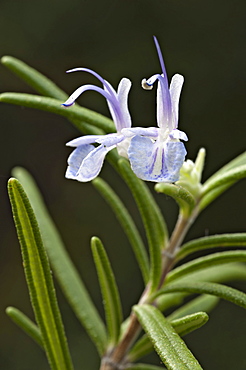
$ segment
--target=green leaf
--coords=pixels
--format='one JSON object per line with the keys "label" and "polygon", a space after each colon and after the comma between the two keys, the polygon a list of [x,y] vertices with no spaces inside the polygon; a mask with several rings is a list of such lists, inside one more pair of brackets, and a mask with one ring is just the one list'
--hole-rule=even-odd
{"label": "green leaf", "polygon": [[194,299],[183,305],[170,314],[167,318],[171,321],[178,319],[179,319],[185,316],[194,314],[194,313],[202,311],[207,313],[212,311],[218,303],[219,302],[219,298],[214,296],[208,295],[203,295]]}
{"label": "green leaf", "polygon": [[190,274],[201,269],[217,265],[225,264],[235,262],[246,262],[246,251],[239,251],[228,251],[224,252],[214,253],[210,255],[198,258],[194,260],[184,264],[174,269],[168,274],[166,279],[165,284],[169,284],[169,283],[182,277],[185,275]]}
{"label": "green leaf", "polygon": [[110,186],[103,180],[98,177],[91,182],[100,193],[111,207],[115,215],[118,219],[122,227],[130,242],[134,252],[144,279],[145,283],[147,284],[149,277],[149,263],[147,253],[144,245],[140,235],[136,226],[131,216],[126,208],[120,199]]}
{"label": "green leaf", "polygon": [[128,365],[124,368],[127,370],[158,370],[162,369],[163,370],[164,368],[163,366],[161,367],[149,364],[143,364],[140,363],[136,364]]}
{"label": "green leaf", "polygon": [[105,250],[99,238],[93,237],[91,240],[91,244],[93,256],[97,271],[102,294],[108,331],[109,339],[108,338],[109,345],[114,346],[118,341],[120,332],[120,328],[122,320],[122,312],[120,299],[118,290],[113,272],[108,258]]}
{"label": "green leaf", "polygon": [[163,366],[161,367],[149,364],[145,364],[137,363],[139,364],[128,365],[124,368],[127,370],[158,370],[162,369],[163,370],[164,368]]}
{"label": "green leaf", "polygon": [[159,183],[155,185],[155,190],[160,193],[163,193],[167,195],[172,197],[177,203],[180,207],[181,211],[184,216],[184,217],[188,217],[190,215],[196,204],[196,200],[192,194],[186,189],[184,187],[173,184],[167,183]]}
{"label": "green leaf", "polygon": [[186,243],[180,249],[175,258],[175,262],[176,262],[187,256],[192,253],[202,250],[210,248],[219,247],[223,248],[227,247],[246,246],[246,233],[234,233],[230,234],[223,234],[204,237],[199,238]]}
{"label": "green leaf", "polygon": [[22,61],[18,59],[11,56],[3,56],[1,59],[1,63],[10,70],[23,80],[30,86],[42,95],[52,97],[61,100],[67,100],[68,95],[64,92],[56,85],[52,81],[42,74]]}
{"label": "green leaf", "polygon": [[163,288],[158,292],[153,295],[153,299],[163,294],[174,292],[184,292],[200,294],[207,294],[214,295],[218,297],[229,301],[241,307],[246,308],[246,294],[236,289],[220,284],[216,283],[204,282],[187,282],[181,283],[171,284]]}
{"label": "green leaf", "polygon": [[57,114],[66,117],[75,123],[77,122],[78,129],[84,132],[93,134],[98,132],[97,130],[93,129],[93,125],[105,131],[110,133],[115,132],[115,127],[112,120],[100,114],[90,110],[86,108],[80,107],[76,105],[66,108],[61,105],[64,101],[52,98],[34,95],[30,94],[18,93],[2,93],[0,96],[0,102],[9,103],[42,110]]}
{"label": "green leaf", "polygon": [[[183,336],[199,328],[205,324],[208,320],[208,315],[204,312],[197,312],[192,314],[181,317],[175,320],[170,320],[167,318],[170,322],[172,326],[179,335]],[[137,342],[133,347],[129,353],[128,360],[131,362],[137,361],[140,358],[148,354],[153,351],[153,347],[147,335],[143,335]]]}
{"label": "green leaf", "polygon": [[202,369],[198,362],[186,346],[182,339],[179,336],[165,317],[161,313],[158,309],[152,306],[143,304],[145,305],[134,306],[134,311],[143,328],[148,335],[154,347],[168,370],[200,370]]}
{"label": "green leaf", "polygon": [[232,186],[235,182],[236,181],[231,181],[233,182],[228,182],[225,184],[217,187],[212,190],[208,193],[202,197],[199,203],[199,210],[200,212],[203,210],[211,203],[223,193]]}
{"label": "green leaf", "polygon": [[206,312],[196,312],[171,321],[171,324],[176,331],[180,336],[183,336],[194,331],[203,326],[207,322],[209,318]]}
{"label": "green leaf", "polygon": [[38,326],[23,313],[19,310],[16,308],[12,307],[8,307],[6,310],[6,314],[10,317],[12,321],[16,324],[28,335],[42,348],[43,348],[43,342],[41,332]]}
{"label": "green leaf", "polygon": [[219,176],[217,176],[211,180],[212,179],[207,180],[204,184],[202,188],[202,196],[206,195],[208,193],[216,188],[227,184],[228,183],[233,183],[237,181],[246,177],[246,164],[242,165],[227,171],[228,172],[223,173]]}
{"label": "green leaf", "polygon": [[184,298],[188,295],[184,293],[173,293],[175,294],[171,294],[159,297],[156,302],[156,305],[159,310],[163,312],[175,306],[177,306],[181,305],[184,301]]}
{"label": "green leaf", "polygon": [[[234,263],[230,263],[232,264],[217,265],[199,270],[191,274],[185,275],[178,280],[183,284],[192,282],[197,281],[209,281],[213,282],[222,283],[229,281],[242,280],[246,280],[246,269],[244,264]],[[185,297],[192,293],[186,292],[174,292],[157,297],[156,302],[157,307],[162,311],[175,306],[179,305],[183,302]],[[196,310],[206,311],[206,308],[201,307]]]}
{"label": "green leaf", "polygon": [[[237,172],[238,168],[246,165],[246,151],[221,168],[204,183],[202,192],[206,192],[206,194],[203,194],[202,198],[200,202],[199,207],[200,211],[206,207],[214,200],[241,178],[237,177],[243,176],[242,172],[240,176],[240,168],[238,175]],[[230,182],[230,177],[232,178]]]}
{"label": "green leaf", "polygon": [[18,167],[13,170],[13,175],[18,178],[23,185],[33,207],[38,221],[44,244],[57,279],[62,289],[65,296],[79,320],[84,327],[91,339],[95,344],[100,355],[104,353],[107,339],[105,327],[83,283],[66,250],[62,240],[55,225],[48,212],[44,203],[41,195],[34,181],[29,173],[23,168]]}
{"label": "green leaf", "polygon": [[244,152],[229,162],[221,168],[209,178],[206,182],[208,185],[210,182],[214,182],[216,179],[220,178],[221,175],[223,175],[229,171],[236,168],[246,164],[246,151]]}
{"label": "green leaf", "polygon": [[14,219],[21,247],[25,273],[32,304],[36,319],[41,332],[44,346],[50,365],[52,369],[62,370],[73,369],[62,322],[56,298],[52,277],[48,260],[46,253],[44,249],[38,225],[35,216],[28,199],[21,185],[18,180],[11,178],[8,183],[8,188]]}
{"label": "green leaf", "polygon": [[160,210],[148,188],[146,184],[135,175],[131,169],[129,164],[126,160],[120,159],[119,164],[120,171],[123,177],[130,189],[136,202],[143,221],[149,245],[150,259],[150,281],[152,290],[154,290],[159,284],[161,272],[161,250],[165,247],[167,240],[167,228],[164,220],[161,214]]}

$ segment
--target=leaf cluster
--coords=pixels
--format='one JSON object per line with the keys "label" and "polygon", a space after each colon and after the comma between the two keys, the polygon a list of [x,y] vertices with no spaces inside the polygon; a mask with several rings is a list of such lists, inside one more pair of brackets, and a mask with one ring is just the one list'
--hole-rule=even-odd
{"label": "leaf cluster", "polygon": [[[223,284],[234,279],[246,280],[246,253],[242,248],[246,246],[246,233],[216,235],[189,241],[182,245],[185,234],[198,215],[203,210],[220,195],[238,181],[246,177],[246,153],[242,154],[219,170],[204,183],[195,186],[185,182],[177,184],[156,184],[156,190],[174,198],[180,209],[179,219],[171,237],[169,237],[166,224],[159,207],[146,184],[135,176],[126,160],[119,157],[115,151],[108,155],[108,160],[126,183],[137,205],[146,232],[147,242],[146,246],[131,215],[123,202],[110,185],[100,178],[95,179],[92,183],[108,204],[116,216],[133,249],[145,287],[139,302],[133,308],[131,316],[123,321],[120,296],[112,267],[102,242],[99,238],[93,237],[91,241],[92,252],[97,272],[105,310],[105,323],[101,318],[68,254],[57,229],[30,174],[24,168],[15,168],[8,184],[9,195],[23,259],[25,274],[35,318],[35,323],[16,308],[10,306],[6,311],[10,318],[38,343],[46,353],[51,369],[74,369],[70,355],[56,296],[51,269],[73,311],[95,345],[102,360],[101,370],[113,369],[116,364],[122,369],[135,370],[156,370],[164,367],[135,363],[155,349],[167,369],[176,370],[193,370],[202,368],[181,337],[203,326],[209,319],[208,313],[215,307],[220,299],[225,299],[246,309],[246,294]],[[84,134],[103,134],[114,130],[112,121],[106,117],[77,105],[65,110],[61,105],[67,95],[51,81],[21,61],[8,56],[1,59],[3,64],[37,91],[40,95],[13,93],[4,93],[0,95],[0,101],[48,111],[65,116]],[[224,247],[221,251],[197,258],[175,267],[185,257],[190,256],[195,252]],[[196,162],[197,168],[201,167],[201,155]],[[145,333],[139,337],[140,324]],[[223,250],[240,246],[240,250]],[[171,308],[172,312],[168,317],[165,312]],[[189,296],[190,300],[184,304],[184,299]]]}

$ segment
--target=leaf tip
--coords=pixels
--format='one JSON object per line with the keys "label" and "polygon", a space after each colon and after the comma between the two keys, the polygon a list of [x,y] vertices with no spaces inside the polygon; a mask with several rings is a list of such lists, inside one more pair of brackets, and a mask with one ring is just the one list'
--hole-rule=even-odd
{"label": "leaf tip", "polygon": [[0,60],[2,61],[0,62],[4,65],[7,64],[8,61],[10,57],[8,56],[3,56]]}
{"label": "leaf tip", "polygon": [[9,306],[5,309],[5,313],[9,316],[11,316],[12,311],[13,313],[14,307],[10,306]]}

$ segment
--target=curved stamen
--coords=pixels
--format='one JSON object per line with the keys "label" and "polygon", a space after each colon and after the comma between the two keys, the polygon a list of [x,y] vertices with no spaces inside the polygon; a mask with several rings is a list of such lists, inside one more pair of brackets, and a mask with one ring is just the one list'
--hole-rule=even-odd
{"label": "curved stamen", "polygon": [[94,85],[88,85],[90,84],[81,86],[75,90],[67,100],[67,101],[62,104],[63,106],[68,107],[74,104],[75,100],[83,93],[86,91],[91,90],[95,91],[101,94],[107,99],[110,100],[114,106],[116,102],[114,98],[108,92],[101,88]]}
{"label": "curved stamen", "polygon": [[107,88],[108,92],[112,93],[112,95],[116,95],[116,94],[114,90],[108,82],[104,79],[96,72],[88,68],[80,67],[76,68],[74,68],[66,71],[66,73],[76,72],[78,71],[85,72],[89,73],[93,75]]}

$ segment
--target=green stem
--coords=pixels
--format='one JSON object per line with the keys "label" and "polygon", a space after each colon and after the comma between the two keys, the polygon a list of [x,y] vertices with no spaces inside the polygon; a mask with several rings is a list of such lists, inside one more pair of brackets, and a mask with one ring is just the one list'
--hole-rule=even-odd
{"label": "green stem", "polygon": [[[163,284],[168,273],[172,267],[175,260],[175,257],[189,229],[198,215],[199,213],[199,209],[198,204],[194,209],[192,213],[189,217],[185,217],[180,213],[179,217],[167,247],[163,252],[162,259],[162,273],[157,291],[161,288]],[[111,353],[106,355],[102,360],[100,370],[118,370],[123,368],[127,353],[132,344],[139,333],[141,329],[140,323],[138,322],[137,318],[133,312],[130,317],[130,322],[126,331],[122,339],[117,346]],[[149,302],[150,287],[148,283],[138,303],[140,305],[145,303],[154,304],[154,302]]]}

